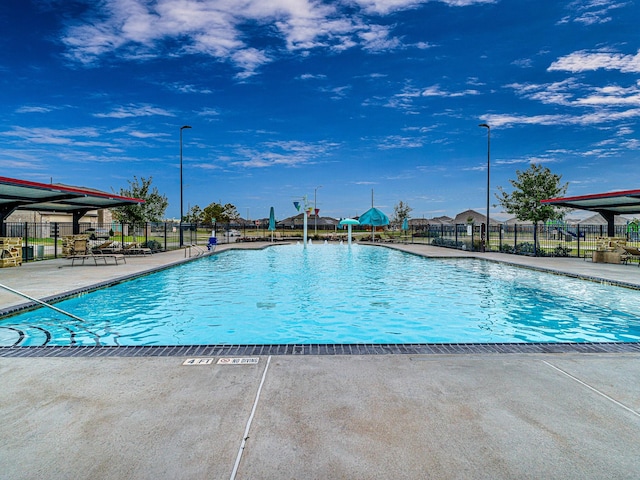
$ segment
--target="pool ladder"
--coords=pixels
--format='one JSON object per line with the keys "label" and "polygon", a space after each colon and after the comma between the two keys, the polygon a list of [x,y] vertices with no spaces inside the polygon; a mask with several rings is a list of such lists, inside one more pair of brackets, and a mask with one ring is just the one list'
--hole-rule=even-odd
{"label": "pool ladder", "polygon": [[[198,245],[194,244],[192,244],[187,246],[185,250],[185,258],[190,257],[188,258],[202,256],[208,253],[208,250],[206,250]],[[192,255],[192,249],[196,251]]]}

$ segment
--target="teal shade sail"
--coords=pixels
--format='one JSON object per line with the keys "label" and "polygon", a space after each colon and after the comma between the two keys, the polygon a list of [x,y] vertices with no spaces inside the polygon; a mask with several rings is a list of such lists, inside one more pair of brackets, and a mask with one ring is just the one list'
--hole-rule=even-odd
{"label": "teal shade sail", "polygon": [[381,226],[389,224],[389,219],[386,214],[374,207],[370,209],[360,216],[358,220],[360,224],[376,226]]}

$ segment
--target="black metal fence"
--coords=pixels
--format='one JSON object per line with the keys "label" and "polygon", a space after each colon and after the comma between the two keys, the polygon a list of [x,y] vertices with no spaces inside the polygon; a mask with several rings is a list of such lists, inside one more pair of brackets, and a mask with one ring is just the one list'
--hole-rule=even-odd
{"label": "black metal fence", "polygon": [[[124,223],[98,224],[81,223],[78,234],[88,237],[90,247],[97,247],[110,242],[111,246],[123,246],[135,243],[141,246],[150,248],[154,251],[167,251],[189,245],[206,245],[211,234],[211,230],[206,231],[205,226],[182,224],[182,240],[180,234],[180,224],[167,222],[160,223],[128,224]],[[48,223],[26,222],[7,222],[5,225],[6,237],[22,237],[22,255],[23,261],[41,260],[55,258],[63,256],[63,249],[66,239],[74,236],[73,224],[69,222],[52,222]]]}
{"label": "black metal fence", "polygon": [[[548,256],[581,257],[589,256],[598,246],[600,238],[607,237],[607,225],[602,224],[592,225],[551,225],[539,224],[536,229],[534,225],[503,224],[490,226],[488,240],[485,248],[489,251],[527,255]],[[465,250],[482,251],[484,225],[475,225],[459,224],[457,225],[431,225],[413,228],[411,232],[411,241],[415,243],[424,243]],[[618,238],[624,238],[628,244],[637,244],[640,240],[638,230],[632,223],[628,225],[616,225],[614,236]]]}
{"label": "black metal fence", "polygon": [[[80,223],[79,233],[88,236],[91,248],[111,241],[114,246],[135,243],[156,251],[167,251],[190,245],[206,245],[215,232],[218,243],[241,241],[270,240],[273,235],[276,240],[302,239],[302,229],[280,225],[275,232],[268,231],[268,222],[201,224],[182,224],[182,239],[180,235],[180,224],[171,222],[132,224],[121,223],[99,224]],[[538,225],[536,230],[533,225],[503,224],[490,226],[486,250],[527,255],[585,257],[598,248],[598,238],[607,236],[607,225]],[[439,225],[411,226],[408,231],[386,227],[384,231],[378,230],[375,235],[376,240],[426,244],[472,251],[482,251],[484,225],[473,224]],[[14,222],[5,224],[7,237],[22,237],[22,261],[40,260],[61,257],[65,239],[73,235],[73,223],[56,223]],[[313,225],[308,225],[308,238],[332,240],[346,239],[347,230],[339,227],[318,226],[317,231]],[[628,244],[637,245],[640,241],[639,231],[630,224],[615,226],[615,237],[626,239]],[[371,227],[358,226],[353,228],[353,235],[356,240],[371,240]]]}

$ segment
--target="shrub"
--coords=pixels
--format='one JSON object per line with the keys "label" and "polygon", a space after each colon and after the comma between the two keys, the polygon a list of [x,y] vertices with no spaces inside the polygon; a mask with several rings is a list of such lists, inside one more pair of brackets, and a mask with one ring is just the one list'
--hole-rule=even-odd
{"label": "shrub", "polygon": [[517,245],[516,244],[515,252],[516,254],[525,255],[534,255],[535,253],[535,248],[534,244],[529,242],[524,242],[526,243],[521,243]]}
{"label": "shrub", "polygon": [[442,238],[434,238],[431,243],[432,245],[436,246],[440,246],[444,247],[462,249],[465,245],[461,242],[457,242],[456,244],[455,240],[448,239]]}
{"label": "shrub", "polygon": [[500,244],[500,252],[503,253],[514,254],[515,252],[515,248],[511,245],[502,244],[501,246]]}
{"label": "shrub", "polygon": [[552,251],[552,256],[559,257],[568,257],[570,252],[570,249],[561,245],[559,245]]}
{"label": "shrub", "polygon": [[142,246],[144,248],[148,248],[152,250],[153,251],[160,251],[161,249],[161,245],[158,241],[154,240],[150,240],[148,241],[143,243]]}

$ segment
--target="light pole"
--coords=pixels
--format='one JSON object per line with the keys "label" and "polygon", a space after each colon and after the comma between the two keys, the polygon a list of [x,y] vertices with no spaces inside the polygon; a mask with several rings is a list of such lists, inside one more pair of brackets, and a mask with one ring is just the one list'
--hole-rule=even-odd
{"label": "light pole", "polygon": [[483,123],[478,126],[487,129],[487,192],[486,215],[486,220],[485,239],[483,243],[483,253],[489,248],[489,233],[490,217],[489,213],[490,205],[490,127],[487,123]]}
{"label": "light pole", "polygon": [[191,129],[192,127],[188,125],[185,125],[180,128],[180,216],[179,225],[180,229],[179,236],[179,245],[182,249],[183,245],[183,230],[182,226],[183,216],[183,142],[182,138],[184,129]]}
{"label": "light pole", "polygon": [[323,186],[322,185],[318,186],[314,189],[314,236],[317,236],[317,190]]}

